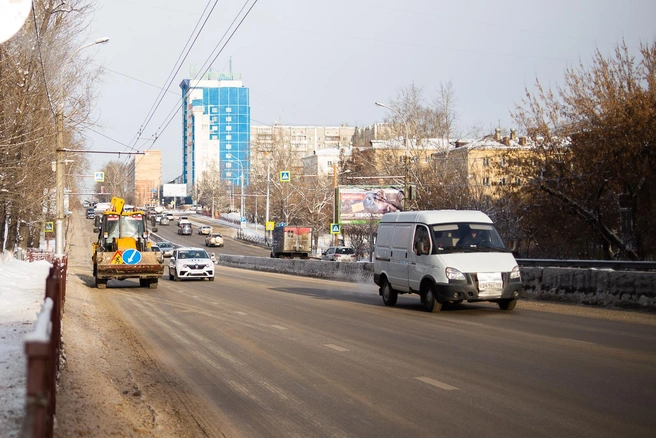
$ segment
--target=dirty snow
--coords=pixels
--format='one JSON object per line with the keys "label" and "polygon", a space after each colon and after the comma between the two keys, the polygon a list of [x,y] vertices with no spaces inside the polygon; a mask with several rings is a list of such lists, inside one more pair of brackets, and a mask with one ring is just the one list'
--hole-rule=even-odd
{"label": "dirty snow", "polygon": [[37,316],[44,302],[46,280],[51,264],[45,261],[31,262],[15,260],[10,254],[4,253],[0,255],[0,437],[19,437],[24,415],[27,364],[23,344],[26,334],[33,331]]}

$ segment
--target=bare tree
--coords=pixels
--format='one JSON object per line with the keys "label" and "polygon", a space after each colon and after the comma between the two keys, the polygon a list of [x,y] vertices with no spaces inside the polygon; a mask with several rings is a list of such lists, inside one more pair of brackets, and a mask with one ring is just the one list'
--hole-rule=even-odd
{"label": "bare tree", "polygon": [[[626,44],[622,42],[611,56],[606,57],[599,51],[594,53],[592,66],[586,69],[583,64],[565,71],[565,86],[548,91],[537,80],[535,94],[526,91],[526,97],[512,115],[527,132],[534,145],[530,154],[511,157],[520,162],[517,177],[523,180],[524,201],[544,205],[539,220],[560,218],[548,224],[552,232],[543,231],[544,235],[555,234],[555,228],[568,238],[577,229],[581,236],[568,242],[577,246],[579,253],[585,254],[591,240],[603,248],[604,256],[637,259],[654,259],[656,236],[655,230],[656,205],[652,199],[656,186],[653,170],[656,163],[656,43],[641,45],[639,61],[630,54]],[[548,239],[542,238],[543,245],[548,245]]]}
{"label": "bare tree", "polygon": [[[90,69],[84,64],[76,64],[78,59],[71,58],[76,37],[85,25],[84,20],[89,7],[85,1],[71,0],[64,8],[62,2],[47,0],[34,0],[34,13],[14,37],[0,46],[0,87],[3,91],[0,97],[0,227],[4,249],[10,250],[18,246],[37,246],[43,221],[52,219],[55,181],[52,163],[56,160],[55,144],[57,125],[54,118],[63,104],[64,88],[68,97],[74,97],[74,105],[68,107],[71,117],[64,120],[62,129],[67,146],[78,146],[81,140],[75,137],[75,127],[84,120],[91,102],[89,94],[75,94],[80,90],[84,90]],[[67,156],[67,175],[79,173],[84,160],[79,157]],[[75,192],[74,179],[69,177],[63,184]],[[78,86],[65,88],[65,83],[73,79]],[[65,70],[74,64],[82,68]]]}

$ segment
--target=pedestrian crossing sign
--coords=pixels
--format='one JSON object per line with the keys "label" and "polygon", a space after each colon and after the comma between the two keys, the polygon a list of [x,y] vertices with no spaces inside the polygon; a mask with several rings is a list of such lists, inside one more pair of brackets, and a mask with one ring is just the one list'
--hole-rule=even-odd
{"label": "pedestrian crossing sign", "polygon": [[341,225],[338,223],[331,223],[331,234],[340,234],[341,230]]}
{"label": "pedestrian crossing sign", "polygon": [[45,222],[44,227],[44,232],[49,233],[55,232],[54,231],[54,226],[53,222]]}
{"label": "pedestrian crossing sign", "polygon": [[280,171],[280,181],[283,182],[290,182],[291,177],[290,176],[290,171]]}

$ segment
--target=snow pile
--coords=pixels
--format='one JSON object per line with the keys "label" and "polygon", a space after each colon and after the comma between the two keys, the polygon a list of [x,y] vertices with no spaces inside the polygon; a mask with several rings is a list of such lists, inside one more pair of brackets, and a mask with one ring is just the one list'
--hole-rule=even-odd
{"label": "snow pile", "polygon": [[45,285],[51,264],[45,261],[31,263],[17,260],[7,253],[2,253],[0,257],[0,437],[18,437],[22,426],[24,411],[26,384],[26,370],[27,366],[23,343],[26,334],[33,331],[35,322],[45,298]]}

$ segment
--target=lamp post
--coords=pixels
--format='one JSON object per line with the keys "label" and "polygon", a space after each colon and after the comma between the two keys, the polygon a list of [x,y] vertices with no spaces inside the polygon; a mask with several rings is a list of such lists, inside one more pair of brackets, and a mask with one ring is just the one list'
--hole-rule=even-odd
{"label": "lamp post", "polygon": [[241,160],[233,156],[232,154],[228,153],[225,157],[231,159],[230,161],[235,161],[239,164],[241,171],[241,176],[240,181],[241,185],[240,206],[240,228],[242,225],[241,218],[243,218],[245,214],[244,195],[244,168]]}
{"label": "lamp post", "polygon": [[56,210],[55,233],[55,257],[63,257],[65,249],[63,226],[63,220],[65,216],[64,207],[64,171],[63,166],[64,156],[63,139],[64,105],[64,93],[63,78],[64,66],[80,51],[91,46],[108,42],[110,38],[104,37],[82,46],[75,50],[65,61],[62,65],[62,72],[60,78],[61,97],[56,118],[57,125],[56,152]]}
{"label": "lamp post", "polygon": [[384,104],[379,102],[375,102],[376,105],[387,109],[393,112],[400,117],[403,122],[405,129],[405,135],[404,142],[405,146],[404,167],[404,187],[403,210],[406,211],[409,209],[409,166],[409,150],[408,127],[405,119],[400,112]]}

